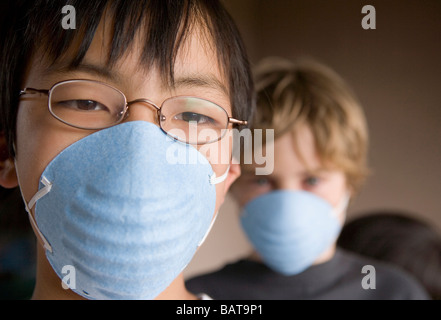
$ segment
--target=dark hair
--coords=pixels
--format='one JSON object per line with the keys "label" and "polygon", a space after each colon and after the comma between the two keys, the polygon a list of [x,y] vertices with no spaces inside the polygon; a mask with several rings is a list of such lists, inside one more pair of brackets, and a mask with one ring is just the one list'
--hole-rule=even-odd
{"label": "dark hair", "polygon": [[[0,116],[1,120],[0,129],[5,133],[11,155],[13,155],[12,144],[15,138],[18,97],[27,65],[37,49],[45,49],[45,55],[55,63],[67,50],[75,49],[76,53],[70,62],[70,67],[74,68],[82,61],[91,43],[102,17],[108,15],[112,22],[113,36],[107,62],[111,65],[118,61],[133,43],[134,35],[145,26],[147,31],[144,41],[140,64],[146,68],[156,65],[163,75],[165,80],[172,84],[174,62],[181,45],[194,25],[202,26],[216,47],[219,64],[229,82],[230,98],[234,117],[247,120],[251,119],[254,106],[254,90],[250,68],[244,45],[237,27],[228,13],[218,0],[138,0],[134,1],[120,0],[39,0],[33,1],[17,0],[1,5],[5,7],[1,12],[0,46],[2,51],[0,55],[1,64],[0,75]],[[66,5],[71,5],[76,9],[77,31],[65,30],[60,26],[63,17],[62,8]]]}
{"label": "dark hair", "polygon": [[348,222],[343,228],[337,243],[341,248],[396,265],[402,268],[414,276],[426,289],[433,299],[441,300],[441,234],[424,221],[411,217],[410,213],[392,212],[377,212],[367,214]]}

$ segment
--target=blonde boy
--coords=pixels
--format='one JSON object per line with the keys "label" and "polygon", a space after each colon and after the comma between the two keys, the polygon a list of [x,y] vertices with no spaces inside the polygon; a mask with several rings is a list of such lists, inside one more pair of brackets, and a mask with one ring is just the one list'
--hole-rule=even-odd
{"label": "blonde boy", "polygon": [[[253,127],[259,129],[274,129],[274,171],[268,176],[255,176],[256,164],[242,165],[242,176],[234,184],[231,190],[241,209],[240,219],[243,229],[255,250],[248,258],[226,266],[221,271],[188,281],[188,286],[193,289],[203,289],[217,299],[423,299],[427,297],[423,289],[411,278],[399,271],[379,263],[344,252],[336,247],[336,241],[345,219],[347,207],[350,201],[359,191],[368,173],[367,161],[368,135],[366,121],[361,107],[355,96],[341,78],[331,69],[311,60],[293,62],[279,58],[270,58],[261,62],[255,69],[255,81],[258,94],[257,103],[258,107]],[[376,272],[375,279],[364,279],[363,269],[365,265],[373,266]]]}

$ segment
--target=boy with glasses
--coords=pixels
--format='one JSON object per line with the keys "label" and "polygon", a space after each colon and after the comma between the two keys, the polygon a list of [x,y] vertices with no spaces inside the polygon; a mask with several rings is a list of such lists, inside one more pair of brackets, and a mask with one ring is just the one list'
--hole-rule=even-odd
{"label": "boy with glasses", "polygon": [[[33,299],[192,299],[196,297],[185,289],[182,272],[205,237],[230,185],[240,174],[240,166],[219,160],[218,154],[209,150],[219,150],[224,154],[231,154],[231,129],[245,127],[253,109],[253,87],[246,55],[239,33],[227,12],[217,1],[194,0],[178,1],[116,1],[94,0],[90,1],[36,1],[32,4],[21,2],[7,5],[1,20],[1,150],[10,154],[1,164],[1,185],[8,188],[19,186],[39,245],[37,255],[37,279]],[[75,8],[77,29],[63,29],[62,24],[62,8],[69,4]]]}

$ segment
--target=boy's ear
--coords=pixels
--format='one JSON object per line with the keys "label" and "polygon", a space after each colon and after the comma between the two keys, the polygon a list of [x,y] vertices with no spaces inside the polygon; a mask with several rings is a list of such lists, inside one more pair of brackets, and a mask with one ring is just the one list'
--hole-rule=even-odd
{"label": "boy's ear", "polygon": [[5,188],[13,188],[18,186],[18,181],[15,169],[15,164],[13,158],[9,154],[8,148],[4,133],[0,131],[0,185]]}
{"label": "boy's ear", "polygon": [[230,164],[229,172],[225,183],[225,193],[226,191],[227,193],[231,186],[241,174],[241,169],[239,164],[234,162],[233,160]]}

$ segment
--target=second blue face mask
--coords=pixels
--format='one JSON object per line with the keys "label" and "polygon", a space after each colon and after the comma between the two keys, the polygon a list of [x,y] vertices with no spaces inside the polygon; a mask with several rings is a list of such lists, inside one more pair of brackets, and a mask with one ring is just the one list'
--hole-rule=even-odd
{"label": "second blue face mask", "polygon": [[215,209],[216,193],[214,184],[225,180],[226,174],[216,179],[211,166],[207,159],[192,146],[170,139],[156,126],[150,123],[138,121],[125,123],[91,134],[68,147],[52,160],[43,172],[39,190],[27,206],[28,211],[36,203],[35,211],[36,229],[45,243],[47,258],[57,275],[63,279],[66,266],[75,269],[75,283],[70,283],[71,289],[78,294],[89,299],[153,299],[168,286],[191,260],[197,248],[208,232]]}
{"label": "second blue face mask", "polygon": [[337,215],[347,208],[348,196],[343,199],[341,205],[334,209],[327,201],[309,192],[299,191],[280,190],[265,194],[254,199],[245,206],[241,215],[241,221],[242,227],[252,244],[267,266],[284,275],[295,275],[307,269],[318,257],[322,253],[334,243],[341,229],[341,225]]}

